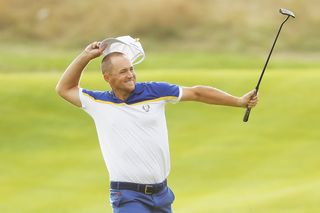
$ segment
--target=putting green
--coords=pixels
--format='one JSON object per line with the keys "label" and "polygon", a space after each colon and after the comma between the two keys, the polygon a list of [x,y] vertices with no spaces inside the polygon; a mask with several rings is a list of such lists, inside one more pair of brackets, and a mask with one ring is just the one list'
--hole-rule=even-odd
{"label": "putting green", "polygon": [[[242,123],[243,109],[184,102],[168,105],[166,113],[168,121],[172,166],[169,182],[176,195],[174,209],[176,213],[249,212],[319,212],[320,183],[319,158],[320,142],[319,123],[320,117],[319,108],[320,74],[318,70],[279,70],[268,70],[262,83],[260,93],[260,103],[252,112],[248,123]],[[108,200],[108,177],[100,151],[93,122],[87,114],[65,102],[55,94],[54,87],[61,74],[56,72],[12,73],[0,74],[0,115],[0,133],[1,137],[0,150],[0,212],[16,213],[53,212],[112,212]],[[194,70],[185,71],[181,70],[150,70],[137,71],[138,79],[142,81],[165,81],[187,86],[203,84],[214,86],[236,95],[240,95],[253,88],[260,73],[253,70]],[[82,87],[104,89],[105,85],[98,71],[83,74]]]}

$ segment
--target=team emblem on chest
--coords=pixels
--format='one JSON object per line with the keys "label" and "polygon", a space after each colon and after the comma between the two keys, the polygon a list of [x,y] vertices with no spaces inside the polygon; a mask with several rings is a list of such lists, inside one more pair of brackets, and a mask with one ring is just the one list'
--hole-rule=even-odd
{"label": "team emblem on chest", "polygon": [[142,106],[142,108],[145,112],[149,112],[150,110],[150,105],[146,104]]}

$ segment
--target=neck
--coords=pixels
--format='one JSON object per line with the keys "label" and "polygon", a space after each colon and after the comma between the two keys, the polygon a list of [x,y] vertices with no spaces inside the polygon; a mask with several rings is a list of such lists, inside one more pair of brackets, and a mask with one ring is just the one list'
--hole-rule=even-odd
{"label": "neck", "polygon": [[113,91],[115,95],[115,96],[121,100],[125,100],[130,96],[131,92],[124,91],[118,90],[113,90]]}

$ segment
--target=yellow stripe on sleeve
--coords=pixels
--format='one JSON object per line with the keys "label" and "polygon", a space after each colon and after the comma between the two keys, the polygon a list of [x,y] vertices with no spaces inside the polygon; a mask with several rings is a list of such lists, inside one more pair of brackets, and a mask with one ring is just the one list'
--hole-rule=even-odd
{"label": "yellow stripe on sleeve", "polygon": [[108,101],[107,101],[96,99],[88,94],[83,92],[82,91],[83,95],[84,95],[88,97],[94,101],[97,102],[105,104],[115,105],[117,106],[130,105],[134,106],[132,105],[137,105],[147,103],[156,102],[164,100],[170,100],[177,99],[177,97],[175,96],[166,96],[154,99],[147,100],[131,104],[121,103],[115,103]]}

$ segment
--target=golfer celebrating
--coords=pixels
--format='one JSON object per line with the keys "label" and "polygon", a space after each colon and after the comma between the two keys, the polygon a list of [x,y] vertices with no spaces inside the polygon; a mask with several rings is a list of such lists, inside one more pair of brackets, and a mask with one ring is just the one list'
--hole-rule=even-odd
{"label": "golfer celebrating", "polygon": [[[69,65],[56,86],[57,93],[67,101],[81,108],[91,116],[95,123],[102,152],[110,177],[110,198],[114,213],[167,213],[172,212],[171,208],[174,198],[174,194],[167,185],[167,179],[170,169],[170,159],[167,128],[164,109],[167,102],[176,103],[180,101],[196,101],[211,104],[239,107],[254,107],[257,103],[258,99],[253,90],[241,97],[236,97],[214,88],[207,86],[184,87],[162,82],[147,82],[137,83],[133,65],[139,56],[144,58],[144,53],[139,41],[127,36],[109,39],[100,42],[94,42],[87,46],[83,52]],[[109,83],[112,91],[95,91],[81,88],[79,84],[82,71],[91,60],[103,55],[101,68],[104,80]]]}

